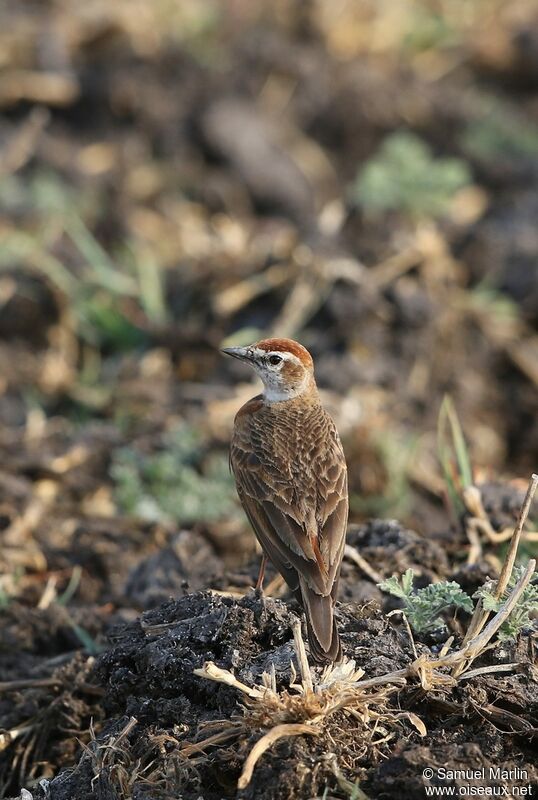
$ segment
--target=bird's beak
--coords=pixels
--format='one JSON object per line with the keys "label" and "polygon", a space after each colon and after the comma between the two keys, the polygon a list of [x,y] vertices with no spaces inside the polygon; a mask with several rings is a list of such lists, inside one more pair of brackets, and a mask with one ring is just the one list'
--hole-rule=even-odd
{"label": "bird's beak", "polygon": [[228,348],[223,348],[222,352],[228,355],[243,361],[250,362],[254,362],[254,355],[250,347],[230,347]]}

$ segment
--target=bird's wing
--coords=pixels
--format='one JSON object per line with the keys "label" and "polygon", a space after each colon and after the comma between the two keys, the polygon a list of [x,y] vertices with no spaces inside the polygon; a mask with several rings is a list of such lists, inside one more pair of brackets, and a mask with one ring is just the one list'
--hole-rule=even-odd
{"label": "bird's wing", "polygon": [[297,590],[300,576],[314,592],[325,596],[331,594],[336,587],[345,538],[347,518],[347,472],[342,448],[331,420],[324,415],[324,428],[314,440],[317,445],[309,456],[312,462],[305,466],[305,472],[316,478],[301,485],[301,481],[286,473],[269,452],[256,445],[257,437],[244,432],[233,437],[230,459],[242,504],[264,551],[286,580],[292,590]]}
{"label": "bird's wing", "polygon": [[319,547],[323,561],[329,566],[329,576],[332,584],[337,580],[346,538],[348,514],[348,492],[347,469],[344,453],[336,428],[330,417],[325,415],[326,435],[322,438],[326,443],[318,459],[320,464],[317,474],[317,509],[319,540]]}

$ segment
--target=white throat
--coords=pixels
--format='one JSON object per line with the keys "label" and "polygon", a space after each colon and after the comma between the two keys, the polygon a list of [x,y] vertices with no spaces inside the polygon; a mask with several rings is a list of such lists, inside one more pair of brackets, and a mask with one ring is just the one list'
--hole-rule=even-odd
{"label": "white throat", "polygon": [[282,402],[291,399],[296,396],[297,396],[297,392],[287,392],[280,390],[265,388],[263,395],[264,400],[269,403]]}
{"label": "white throat", "polygon": [[263,397],[266,403],[274,403],[281,402],[293,399],[302,394],[307,388],[309,381],[309,377],[307,374],[303,381],[298,385],[294,387],[284,388],[276,382],[264,382],[264,388]]}

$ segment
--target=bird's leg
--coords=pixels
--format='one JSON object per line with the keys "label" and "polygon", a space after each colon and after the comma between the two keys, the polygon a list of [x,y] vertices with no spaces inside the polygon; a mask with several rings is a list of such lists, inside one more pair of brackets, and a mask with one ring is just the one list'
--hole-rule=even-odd
{"label": "bird's leg", "polygon": [[257,595],[263,596],[263,583],[266,565],[267,561],[267,557],[263,553],[258,576],[255,587],[255,591]]}

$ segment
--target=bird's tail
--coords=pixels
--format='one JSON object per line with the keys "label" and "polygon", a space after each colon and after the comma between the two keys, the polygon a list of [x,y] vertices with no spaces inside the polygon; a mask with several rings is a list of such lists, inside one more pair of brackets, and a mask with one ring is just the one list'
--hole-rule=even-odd
{"label": "bird's tail", "polygon": [[311,656],[313,660],[319,663],[341,661],[342,653],[340,640],[333,611],[334,607],[334,601],[331,595],[324,596],[317,593],[302,580],[300,580],[301,598],[306,617],[308,635]]}

